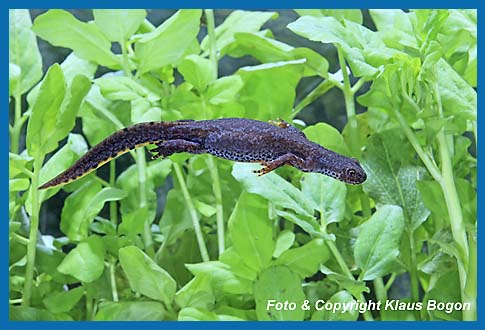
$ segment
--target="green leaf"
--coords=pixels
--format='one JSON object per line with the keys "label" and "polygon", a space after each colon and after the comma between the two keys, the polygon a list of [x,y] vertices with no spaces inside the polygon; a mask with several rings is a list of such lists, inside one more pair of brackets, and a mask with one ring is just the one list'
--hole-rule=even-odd
{"label": "green leaf", "polygon": [[331,223],[339,222],[343,219],[345,211],[345,199],[347,191],[345,184],[332,178],[316,173],[305,173],[302,177],[301,185],[303,194],[310,200],[314,202],[314,208],[319,211],[319,213],[322,225],[326,226]]}
{"label": "green leaf", "polygon": [[295,11],[301,16],[310,16],[319,17],[332,16],[340,20],[346,19],[347,20],[352,21],[359,24],[363,23],[362,11],[359,9],[296,9]]}
{"label": "green leaf", "polygon": [[58,267],[59,272],[70,275],[83,282],[92,282],[99,278],[102,274],[104,269],[104,257],[105,251],[103,243],[100,237],[93,235],[81,242],[72,250],[71,250]]}
{"label": "green leaf", "polygon": [[232,273],[241,278],[246,279],[253,281],[257,278],[258,273],[253,269],[246,264],[245,260],[236,251],[232,245],[231,247],[225,249],[223,253],[219,257],[219,261],[229,266]]}
{"label": "green leaf", "polygon": [[30,181],[28,179],[24,178],[20,179],[10,179],[9,182],[9,192],[14,192],[27,190],[28,189],[30,185]]}
{"label": "green leaf", "polygon": [[[359,315],[359,311],[354,308],[351,308],[344,313],[343,310],[335,311],[336,312],[324,310],[316,311],[312,314],[311,321],[356,321]],[[330,304],[334,306],[340,305],[341,306],[352,306],[357,303],[349,292],[343,290],[336,293],[324,302]],[[321,305],[318,306],[321,307]]]}
{"label": "green leaf", "polygon": [[315,125],[310,126],[302,130],[308,139],[321,145],[328,149],[350,157],[351,155],[350,151],[342,136],[338,130],[334,127],[326,123],[318,123]]}
{"label": "green leaf", "polygon": [[12,96],[16,89],[18,85],[20,77],[21,71],[20,67],[18,65],[11,63],[9,63],[9,96]]}
{"label": "green leaf", "polygon": [[402,210],[399,206],[391,205],[383,205],[377,209],[370,219],[360,226],[360,230],[354,248],[354,255],[356,264],[360,267],[362,271],[358,278],[365,280],[371,280],[385,275],[389,273],[394,265],[399,254],[399,250],[401,238],[404,231],[404,219]]}
{"label": "green leaf", "polygon": [[57,147],[57,141],[51,139],[53,133],[56,129],[57,120],[66,92],[66,87],[62,70],[58,64],[54,64],[49,69],[43,81],[32,109],[32,113],[27,128],[26,144],[29,155],[36,157],[40,157],[53,150]]}
{"label": "green leaf", "polygon": [[445,60],[441,59],[436,64],[436,72],[438,85],[443,107],[445,114],[454,115],[462,115],[467,119],[476,121],[477,111],[477,93]]}
{"label": "green leaf", "polygon": [[43,299],[43,303],[50,312],[55,313],[69,312],[78,302],[82,297],[84,293],[84,288],[81,286],[71,290],[51,293],[47,297]]}
{"label": "green leaf", "polygon": [[9,320],[16,321],[73,321],[72,317],[67,314],[54,314],[44,309],[31,307],[15,306],[9,306]]}
{"label": "green leaf", "polygon": [[325,43],[332,43],[342,48],[354,76],[359,77],[363,76],[368,77],[372,76],[378,72],[378,67],[386,62],[396,51],[386,47],[380,38],[376,33],[357,23],[345,20],[340,21],[333,17],[317,17],[305,16],[298,19],[298,20],[288,25],[289,29],[296,33],[313,41],[319,41]]}
{"label": "green leaf", "polygon": [[208,309],[212,309],[215,302],[215,298],[211,284],[211,277],[205,274],[201,274],[196,276],[176,293],[175,301],[180,308],[191,307]]}
{"label": "green leaf", "polygon": [[91,80],[94,76],[98,66],[94,63],[79,57],[74,53],[70,53],[60,65],[63,71],[65,80],[68,85],[71,85],[72,80],[79,75],[83,75]]}
{"label": "green leaf", "polygon": [[[366,192],[375,200],[378,205],[392,204],[401,206],[403,210],[408,226],[413,230],[417,229],[429,216],[429,211],[425,206],[419,190],[416,188],[417,182],[423,174],[424,169],[420,167],[404,164],[414,154],[409,151],[409,146],[405,145],[398,132],[394,130],[390,130],[372,136],[368,141],[367,148],[363,156],[364,159],[363,166],[369,176],[363,186]],[[400,153],[395,151],[400,149]]]}
{"label": "green leaf", "polygon": [[229,76],[223,77],[211,82],[208,86],[208,88],[205,94],[207,98],[211,104],[217,105],[230,102],[235,100],[237,95],[243,86],[244,83],[240,77],[236,75]]}
{"label": "green leaf", "polygon": [[216,313],[200,308],[196,308],[188,307],[182,309],[179,313],[178,321],[243,321],[240,318],[228,315],[217,315]]}
{"label": "green leaf", "polygon": [[[237,73],[242,79],[244,83],[244,87],[240,90],[240,101],[246,108],[246,117],[262,120],[268,120],[280,117],[287,120],[291,114],[295,97],[295,89],[304,72],[305,59],[291,61],[271,63],[268,63],[256,66],[240,68]],[[275,80],[280,83],[274,84]]]}
{"label": "green leaf", "polygon": [[130,38],[138,29],[140,25],[144,20],[146,16],[146,11],[142,9],[94,9],[93,11],[94,21],[99,28],[110,41],[115,41],[121,44]]}
{"label": "green leaf", "polygon": [[131,120],[134,124],[138,123],[154,121],[160,121],[162,116],[162,110],[158,107],[152,107],[151,103],[147,99],[138,98],[131,101]]}
{"label": "green leaf", "polygon": [[[284,266],[277,266],[266,269],[255,284],[254,291],[255,289],[254,297],[256,304],[256,311],[258,320],[264,320],[273,321],[277,320],[284,321],[303,321],[305,312],[301,309],[305,296],[301,286],[301,280],[297,275]],[[278,310],[274,307],[269,306],[271,301],[285,303],[285,301],[293,302],[297,305],[295,310]]]}
{"label": "green leaf", "polygon": [[100,304],[99,309],[94,319],[97,321],[160,321],[166,319],[166,314],[164,306],[160,303],[152,301],[125,301],[121,302],[105,302]]}
{"label": "green leaf", "polygon": [[290,248],[293,244],[295,240],[295,235],[292,231],[288,230],[284,230],[279,233],[275,243],[275,247],[273,252],[273,256],[274,258],[278,258],[281,254]]}
{"label": "green leaf", "polygon": [[176,282],[164,269],[157,265],[154,261],[138,248],[134,246],[130,246],[119,249],[119,257],[121,265],[127,277],[133,291],[144,295],[150,298],[164,302],[166,304],[171,304],[175,296],[176,288]]}
{"label": "green leaf", "polygon": [[176,65],[188,49],[196,42],[196,38],[200,28],[200,24],[201,10],[192,9],[190,10],[180,10],[152,32],[145,34],[136,42],[135,49],[136,58],[139,60],[138,71],[142,74],[151,70],[157,69],[169,64]]}
{"label": "green leaf", "polygon": [[323,239],[315,239],[300,247],[291,249],[284,252],[272,263],[275,265],[285,265],[295,273],[299,275],[303,279],[312,276],[319,270],[320,264],[325,263],[330,257],[330,253]]}
{"label": "green leaf", "polygon": [[108,77],[99,78],[94,81],[96,85],[100,87],[101,94],[105,97],[110,100],[122,100],[129,101],[134,100],[140,98],[145,98],[149,101],[158,101],[159,97],[134,80],[128,77],[118,76],[110,76]]}
{"label": "green leaf", "polygon": [[47,12],[37,17],[34,22],[33,31],[40,37],[55,46],[69,48],[73,50],[79,57],[92,61],[100,65],[115,69],[119,67],[119,59],[111,51],[111,42],[105,37],[96,24],[90,23],[85,23],[78,20],[71,14],[67,11],[55,9],[52,9]]}
{"label": "green leaf", "polygon": [[247,265],[258,272],[262,270],[268,265],[271,260],[274,247],[274,242],[272,238],[272,226],[268,218],[268,203],[261,197],[243,192],[240,197],[229,219],[228,224],[229,231],[234,249],[242,258]]}
{"label": "green leaf", "polygon": [[101,189],[101,185],[96,181],[89,181],[66,198],[61,216],[61,230],[72,240],[79,240],[87,237],[89,226],[97,215],[101,210],[106,202],[111,201],[120,200],[127,196],[126,192],[115,188],[108,187]]}
{"label": "green leaf", "polygon": [[37,44],[35,34],[31,31],[32,23],[28,9],[9,9],[9,62],[17,67],[12,74],[9,66],[9,80],[16,71],[18,76],[15,80],[16,82],[14,86],[16,90],[12,89],[11,93],[20,95],[25,93],[41,79],[42,75],[42,59]]}
{"label": "green leaf", "polygon": [[261,196],[278,206],[295,211],[298,214],[309,216],[313,216],[313,203],[309,201],[305,195],[290,183],[282,178],[274,172],[269,173],[263,176],[258,176],[251,171],[258,168],[258,165],[252,164],[234,163],[232,174],[236,180],[243,183],[244,186],[247,191]]}
{"label": "green leaf", "polygon": [[194,86],[197,91],[202,92],[206,89],[208,85],[215,77],[213,77],[213,68],[210,60],[204,58],[198,55],[189,55],[182,60],[178,67],[179,72],[180,72],[186,81]]}
{"label": "green leaf", "polygon": [[[216,49],[220,58],[225,54],[224,49],[225,47],[234,41],[234,35],[239,32],[256,32],[270,19],[276,19],[279,15],[275,12],[267,12],[249,11],[235,10],[230,13],[223,23],[216,27],[215,31],[216,41]],[[208,51],[209,47],[209,36],[207,36],[202,40],[201,46],[203,50]]]}
{"label": "green leaf", "polygon": [[219,261],[211,261],[194,264],[187,264],[185,265],[190,272],[196,276],[203,274],[210,275],[212,287],[218,292],[224,294],[235,294],[239,295],[244,294],[251,294],[253,291],[253,282],[235,275],[229,266]]}

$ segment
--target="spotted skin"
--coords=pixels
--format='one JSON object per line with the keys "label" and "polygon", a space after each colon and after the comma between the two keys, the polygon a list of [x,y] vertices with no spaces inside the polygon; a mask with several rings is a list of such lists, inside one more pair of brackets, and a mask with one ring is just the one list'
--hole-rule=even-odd
{"label": "spotted skin", "polygon": [[175,153],[184,152],[195,154],[208,153],[221,158],[242,162],[254,162],[261,163],[264,167],[254,172],[263,175],[285,165],[293,166],[305,172],[315,172],[324,174],[349,184],[360,184],[366,180],[366,174],[356,159],[347,157],[327,149],[307,139],[303,133],[284,121],[278,121],[267,123],[250,119],[236,118],[215,119],[217,120],[193,121],[189,120],[169,122],[152,122],[137,124],[121,130],[110,136],[91,149],[72,166],[48,182],[38,188],[42,189],[53,187],[70,182],[88,174],[113,159],[135,148],[154,143],[157,147],[151,150],[154,154],[153,158],[166,157]]}

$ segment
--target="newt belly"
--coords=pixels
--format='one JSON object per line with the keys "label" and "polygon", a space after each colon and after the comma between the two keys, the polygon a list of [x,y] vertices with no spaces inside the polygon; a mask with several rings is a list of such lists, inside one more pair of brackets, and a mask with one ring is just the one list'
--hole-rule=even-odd
{"label": "newt belly", "polygon": [[237,118],[225,118],[213,120],[197,121],[151,122],[138,124],[119,130],[92,148],[74,164],[69,168],[38,188],[43,189],[60,185],[79,179],[113,159],[133,149],[150,144],[155,144],[156,148],[151,150],[154,154],[153,158],[166,157],[175,153],[186,152],[194,154],[208,153],[218,157],[230,160],[244,162],[258,162],[264,166],[255,173],[263,175],[284,165],[289,165],[306,172],[315,172],[324,174],[349,184],[359,184],[365,181],[366,173],[356,159],[347,157],[325,148],[307,139],[303,132],[283,121],[268,123],[249,119]]}

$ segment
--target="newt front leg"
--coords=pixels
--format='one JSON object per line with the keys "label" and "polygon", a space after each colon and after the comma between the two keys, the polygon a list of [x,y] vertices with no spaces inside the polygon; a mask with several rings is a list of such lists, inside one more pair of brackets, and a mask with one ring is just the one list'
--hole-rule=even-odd
{"label": "newt front leg", "polygon": [[297,168],[304,168],[305,160],[291,153],[287,153],[271,161],[262,163],[263,167],[258,170],[252,171],[260,176],[261,176],[270,172],[280,167],[285,165],[289,165],[293,166]]}

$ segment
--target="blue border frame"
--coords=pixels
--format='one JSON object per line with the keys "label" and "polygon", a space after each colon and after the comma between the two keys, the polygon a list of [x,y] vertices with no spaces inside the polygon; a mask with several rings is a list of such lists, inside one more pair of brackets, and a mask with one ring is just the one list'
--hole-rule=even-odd
{"label": "blue border frame", "polygon": [[[247,9],[269,9],[314,8],[322,7],[329,8],[477,8],[480,16],[480,1],[467,0],[455,1],[402,1],[387,1],[369,0],[365,2],[356,0],[346,0],[335,2],[319,0],[296,1],[254,0],[225,1],[219,0],[187,0],[182,3],[158,1],[139,1],[127,3],[121,3],[113,0],[100,2],[91,0],[77,1],[55,1],[51,0],[41,1],[19,0],[15,1],[2,1],[2,19],[5,29],[2,34],[4,45],[8,40],[8,8],[67,8],[114,8],[118,7],[129,8],[202,8]],[[319,322],[247,322],[240,323],[228,322],[113,322],[106,323],[98,322],[36,322],[8,321],[8,272],[4,268],[0,275],[0,286],[3,298],[0,307],[0,329],[68,329],[72,327],[79,329],[101,329],[108,325],[123,329],[129,329],[141,326],[147,329],[181,329],[204,328],[221,329],[227,327],[243,327],[269,329],[275,328],[284,329],[292,329],[296,326],[302,329],[312,329],[326,327],[333,328],[337,327],[352,328],[357,325],[353,322],[327,322],[323,324]],[[436,328],[440,327],[478,328],[482,322],[483,318],[480,314],[482,310],[480,301],[483,286],[478,285],[478,322],[413,322],[412,325],[406,322],[360,322],[358,326],[365,328],[399,328],[403,329],[410,326]],[[2,241],[4,248],[0,250],[1,261],[7,266],[9,253],[8,246],[8,215],[2,224],[5,241]],[[478,162],[478,219],[483,211],[481,205],[483,199],[480,193],[483,175]],[[1,164],[2,169],[1,174],[2,180],[8,187],[8,161],[6,156]],[[4,213],[7,213],[8,197],[7,189],[1,190]],[[0,111],[0,118],[6,127],[8,120],[8,110]],[[2,91],[7,92],[8,82],[5,76],[2,80]],[[5,142],[9,140],[8,129],[0,131]],[[2,53],[2,62],[6,64],[8,55],[5,49]],[[7,155],[8,145],[4,142],[1,147]],[[479,238],[478,245],[479,254],[483,248]],[[478,134],[479,146],[482,142],[482,134]],[[481,42],[478,42],[478,50],[481,54]],[[479,66],[478,80],[480,81],[481,71]],[[477,21],[480,29],[481,21],[481,16]],[[481,273],[481,264],[479,260],[479,276]],[[477,148],[478,160],[480,149]],[[479,104],[481,104],[481,98],[479,93]]]}

